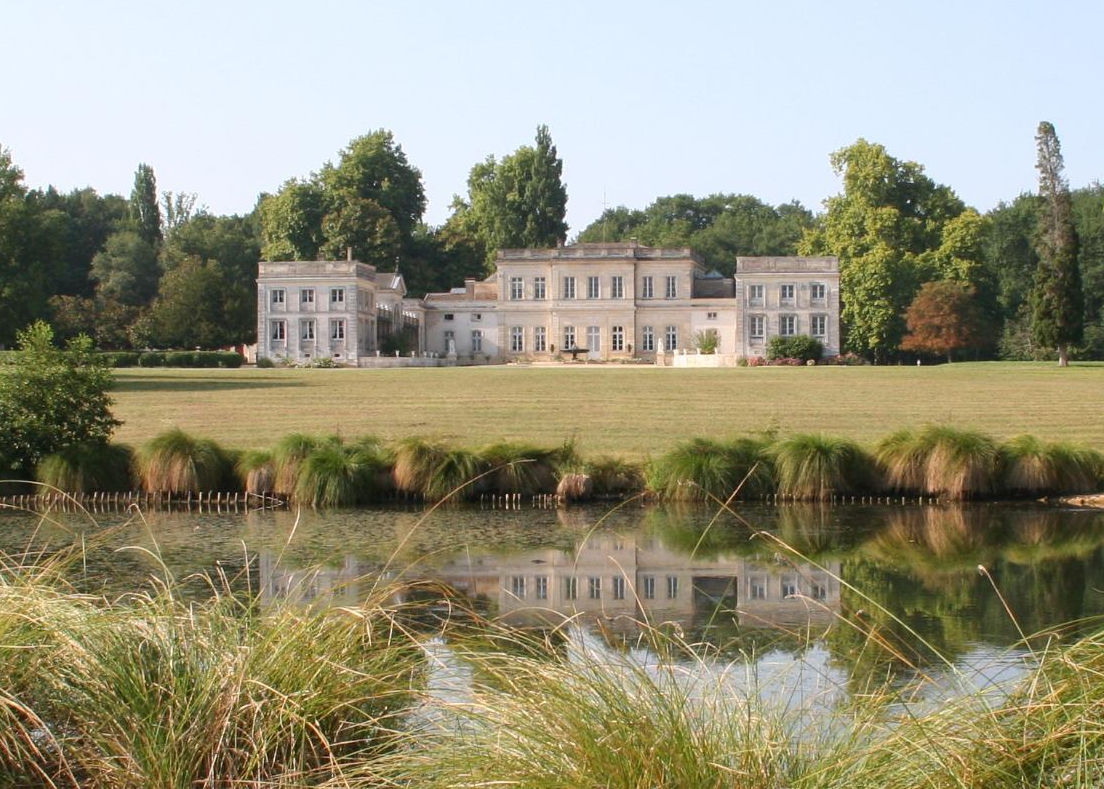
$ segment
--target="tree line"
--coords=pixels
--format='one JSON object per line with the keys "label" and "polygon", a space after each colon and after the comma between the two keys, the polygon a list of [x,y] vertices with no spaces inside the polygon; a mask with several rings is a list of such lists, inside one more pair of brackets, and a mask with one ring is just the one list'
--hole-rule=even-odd
{"label": "tree line", "polygon": [[[37,320],[51,321],[60,339],[86,333],[105,349],[156,347],[216,348],[255,340],[257,260],[309,260],[353,256],[384,271],[400,270],[414,297],[491,273],[498,248],[555,246],[568,240],[562,163],[547,127],[540,126],[533,141],[500,158],[490,156],[471,167],[466,194],[454,197],[449,218],[439,227],[426,224],[423,177],[388,130],[378,130],[356,138],[313,174],[287,180],[272,194],[261,194],[249,215],[217,216],[203,208],[194,194],[158,192],[153,167],[139,164],[130,197],[80,190],[28,189],[9,151],[0,146],[0,294],[7,309],[0,315],[0,347],[11,343],[17,331]],[[837,255],[841,262],[842,319],[846,348],[878,362],[923,355],[981,358],[1104,358],[1104,188],[1099,183],[1071,191],[1063,176],[1059,142],[1051,124],[1042,123],[1037,136],[1040,187],[982,214],[927,176],[919,163],[893,158],[883,146],[860,139],[829,158],[843,185],[818,215],[796,201],[774,206],[744,193],[662,196],[643,209],[610,208],[574,237],[583,242],[636,240],[648,246],[690,246],[723,275],[733,275],[736,255]]]}

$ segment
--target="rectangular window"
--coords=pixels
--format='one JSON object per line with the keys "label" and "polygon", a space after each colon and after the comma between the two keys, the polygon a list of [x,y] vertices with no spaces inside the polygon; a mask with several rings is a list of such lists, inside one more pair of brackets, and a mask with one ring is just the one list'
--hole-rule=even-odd
{"label": "rectangular window", "polygon": [[444,330],[444,349],[445,353],[455,353],[455,334],[453,330]]}
{"label": "rectangular window", "polygon": [[621,326],[613,326],[611,329],[611,350],[615,352],[624,352],[624,328]]}
{"label": "rectangular window", "polygon": [[763,339],[765,336],[765,316],[761,315],[753,315],[749,317],[749,336],[753,339]]}
{"label": "rectangular window", "polygon": [[286,342],[286,324],[284,320],[271,321],[270,338],[274,341]]}
{"label": "rectangular window", "polygon": [[617,299],[624,299],[624,280],[623,276],[618,275],[611,277],[610,290],[610,298]]}
{"label": "rectangular window", "polygon": [[588,577],[588,595],[590,599],[601,599],[601,577]]}
{"label": "rectangular window", "polygon": [[302,320],[300,323],[300,340],[315,340],[315,320]]}
{"label": "rectangular window", "polygon": [[597,352],[601,350],[601,331],[599,326],[591,326],[587,328],[587,349],[591,352]]}
{"label": "rectangular window", "polygon": [[562,281],[562,298],[567,299],[576,299],[575,277],[564,277]]}
{"label": "rectangular window", "polygon": [[646,599],[655,599],[656,584],[656,580],[654,576],[644,576],[642,579],[642,585],[643,597]]}
{"label": "rectangular window", "polygon": [[315,293],[314,289],[307,288],[307,289],[300,289],[300,298],[301,304],[313,304],[315,300]]}
{"label": "rectangular window", "polygon": [[665,290],[665,298],[669,299],[673,299],[677,297],[677,276],[666,275]]}
{"label": "rectangular window", "polygon": [[646,352],[651,352],[655,351],[655,337],[654,328],[650,326],[644,326],[642,333],[642,350]]}
{"label": "rectangular window", "polygon": [[482,352],[482,344],[483,334],[482,330],[471,330],[471,349],[472,353],[478,353]]}
{"label": "rectangular window", "polygon": [[547,337],[546,328],[542,326],[534,327],[534,352],[543,353],[547,351]]}
{"label": "rectangular window", "polygon": [[823,601],[827,599],[827,587],[824,583],[816,582],[812,582],[810,590],[810,597],[815,600],[819,601]]}
{"label": "rectangular window", "polygon": [[346,321],[342,319],[340,320],[330,320],[330,340],[344,340],[346,332]]}
{"label": "rectangular window", "polygon": [[510,329],[511,337],[511,351],[516,353],[524,351],[524,332],[523,327],[515,326]]}
{"label": "rectangular window", "polygon": [[679,588],[679,578],[675,575],[666,575],[667,599],[677,599]]}
{"label": "rectangular window", "polygon": [[330,301],[331,305],[344,305],[345,301],[345,288],[330,288]]}
{"label": "rectangular window", "polygon": [[547,576],[537,576],[535,579],[535,599],[546,600],[548,597],[548,580]]}
{"label": "rectangular window", "polygon": [[811,299],[815,302],[824,303],[827,297],[827,286],[823,283],[813,283],[811,286]]}
{"label": "rectangular window", "polygon": [[764,285],[760,284],[753,284],[748,286],[748,301],[749,305],[758,306],[762,306],[764,299]]}
{"label": "rectangular window", "polygon": [[810,319],[810,332],[813,337],[822,338],[827,335],[827,315],[813,315]]}
{"label": "rectangular window", "polygon": [[707,320],[712,321],[716,321],[718,318],[718,312],[707,312]]}
{"label": "rectangular window", "polygon": [[654,297],[654,278],[651,276],[644,276],[642,279],[641,294],[641,298],[650,299]]}
{"label": "rectangular window", "polygon": [[793,304],[794,300],[794,285],[790,284],[784,284],[779,286],[779,295],[781,304]]}
{"label": "rectangular window", "polygon": [[600,298],[600,281],[598,276],[587,276],[587,299],[596,299]]}
{"label": "rectangular window", "polygon": [[797,320],[796,315],[781,315],[779,318],[779,334],[783,336],[791,336],[796,334]]}
{"label": "rectangular window", "polygon": [[545,277],[535,277],[533,283],[533,298],[542,300],[546,298],[546,281]]}
{"label": "rectangular window", "polygon": [[572,349],[576,347],[576,341],[575,328],[571,326],[564,327],[563,340],[563,349],[566,350]]}
{"label": "rectangular window", "polygon": [[281,305],[285,304],[286,294],[286,290],[282,289],[275,289],[271,291],[271,303],[274,305]]}
{"label": "rectangular window", "polygon": [[524,599],[526,595],[526,580],[524,576],[511,576],[511,593],[514,598],[520,599]]}
{"label": "rectangular window", "polygon": [[454,314],[450,313],[446,313],[442,318],[446,321],[453,321],[454,319]]}
{"label": "rectangular window", "polygon": [[616,576],[611,579],[611,585],[613,597],[616,600],[625,600],[626,581],[623,576]]}
{"label": "rectangular window", "polygon": [[752,576],[749,581],[749,597],[753,600],[766,600],[766,584],[765,579],[761,576]]}
{"label": "rectangular window", "polygon": [[797,595],[797,587],[795,579],[790,576],[784,576],[780,582],[780,592],[783,599],[793,597]]}
{"label": "rectangular window", "polygon": [[510,294],[509,298],[512,300],[519,300],[523,298],[523,278],[519,277],[510,277]]}
{"label": "rectangular window", "polygon": [[673,326],[667,326],[665,332],[665,343],[666,341],[665,350],[672,351],[676,349],[678,344],[678,340],[677,327]]}
{"label": "rectangular window", "polygon": [[576,600],[578,597],[578,585],[576,577],[564,578],[564,598],[567,600]]}

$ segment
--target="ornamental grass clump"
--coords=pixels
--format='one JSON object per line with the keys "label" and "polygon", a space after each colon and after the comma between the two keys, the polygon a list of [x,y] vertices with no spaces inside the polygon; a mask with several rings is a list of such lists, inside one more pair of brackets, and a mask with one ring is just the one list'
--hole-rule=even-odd
{"label": "ornamental grass clump", "polygon": [[898,492],[937,496],[953,500],[965,500],[995,495],[1001,491],[1002,457],[999,447],[992,439],[978,432],[943,426],[928,425],[917,432],[909,430],[897,431],[879,443],[874,456],[884,469],[887,487]]}
{"label": "ornamental grass clump", "polygon": [[294,496],[299,476],[300,465],[311,452],[321,446],[339,442],[336,437],[320,437],[297,433],[292,433],[285,436],[277,443],[272,452],[275,477],[273,490],[277,495],[290,498]]}
{"label": "ornamental grass clump", "polygon": [[594,494],[600,496],[629,496],[637,494],[645,488],[644,469],[638,464],[618,458],[610,457],[598,457],[584,463],[584,470],[591,480]]}
{"label": "ornamental grass clump", "polygon": [[556,470],[559,450],[551,450],[518,443],[497,443],[484,448],[477,453],[482,465],[489,471],[475,487],[482,492],[529,495],[554,492],[557,484]]}
{"label": "ornamental grass clump", "polygon": [[390,489],[384,482],[389,476],[389,461],[377,439],[368,438],[349,444],[334,440],[321,443],[312,450],[299,462],[294,497],[297,501],[316,507],[329,507],[350,506],[379,500]]}
{"label": "ornamental grass clump", "polygon": [[244,490],[249,494],[259,496],[272,495],[275,491],[275,468],[272,452],[267,450],[249,450],[242,453],[235,464],[235,469]]}
{"label": "ornamental grass clump", "polygon": [[464,499],[474,495],[477,479],[487,468],[476,453],[467,450],[455,448],[443,441],[415,437],[398,441],[391,448],[394,461],[392,473],[396,489],[402,492],[420,495],[431,500],[441,500],[447,498]]}
{"label": "ornamental grass clump", "polygon": [[828,501],[835,495],[854,494],[873,490],[875,477],[872,458],[853,441],[816,434],[800,434],[777,442],[769,449],[778,493],[787,498]]}
{"label": "ornamental grass clump", "polygon": [[129,446],[121,444],[95,442],[76,445],[47,456],[40,461],[35,471],[36,481],[67,493],[114,492],[133,490],[135,481],[133,473],[134,453]]}
{"label": "ornamental grass clump", "polygon": [[220,491],[232,484],[232,457],[212,440],[192,437],[177,428],[156,437],[141,447],[136,454],[137,473],[143,489],[150,492],[187,493],[197,493],[203,491]]}
{"label": "ornamental grass clump", "polygon": [[1004,464],[1004,488],[1011,493],[1025,495],[1041,495],[1067,493],[1085,493],[1099,490],[1104,476],[1104,455],[1097,450],[1069,443],[1045,443],[1032,436],[1024,435],[1009,440],[1001,448]]}
{"label": "ornamental grass clump", "polygon": [[768,455],[763,442],[750,438],[741,438],[724,442],[695,438],[680,444],[651,464],[647,474],[648,488],[661,497],[672,500],[714,500],[725,501],[739,489],[739,497],[746,499],[762,495],[772,488]]}

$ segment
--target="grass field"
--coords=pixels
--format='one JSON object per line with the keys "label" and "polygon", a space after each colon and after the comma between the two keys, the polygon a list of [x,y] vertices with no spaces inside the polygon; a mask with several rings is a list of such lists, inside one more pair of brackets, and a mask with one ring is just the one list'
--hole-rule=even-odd
{"label": "grass field", "polygon": [[1104,450],[1104,365],[1076,365],[1063,371],[1048,363],[959,363],[932,367],[840,367],[692,370],[602,365],[551,367],[486,367],[390,370],[118,369],[115,414],[124,421],[116,439],[136,445],[174,426],[236,448],[268,447],[288,432],[337,433],[349,438],[370,433],[388,439],[418,435],[446,437],[471,448],[500,440],[523,440],[553,446],[573,437],[585,455],[608,453],[630,458],[658,454],[687,436],[727,437],[776,427],[781,435],[814,430],[870,443],[896,429],[930,422],[979,429],[1000,440],[1027,432],[1047,440],[1076,440]]}

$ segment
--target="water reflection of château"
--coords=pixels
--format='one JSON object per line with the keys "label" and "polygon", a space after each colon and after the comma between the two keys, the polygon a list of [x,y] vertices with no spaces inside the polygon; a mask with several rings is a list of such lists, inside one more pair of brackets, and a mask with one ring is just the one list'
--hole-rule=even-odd
{"label": "water reflection of ch\u00e2teau", "polygon": [[810,564],[794,563],[781,556],[767,561],[729,556],[695,558],[668,548],[654,535],[600,533],[578,542],[573,551],[549,548],[499,554],[488,550],[453,553],[401,571],[388,570],[379,562],[346,556],[340,567],[299,569],[276,565],[276,553],[262,550],[260,561],[263,601],[289,600],[304,603],[323,598],[337,605],[356,605],[383,574],[385,580],[430,581],[446,585],[470,599],[474,605],[512,627],[557,625],[569,616],[600,622],[604,629],[631,633],[642,623],[675,623],[687,629],[717,617],[734,618],[741,627],[826,627],[840,613],[840,561],[830,561],[822,569]]}

